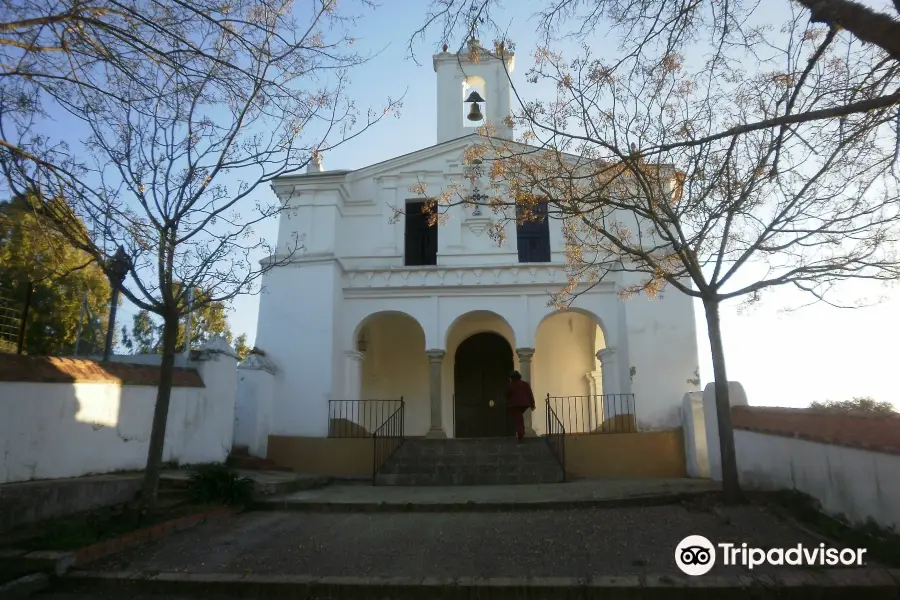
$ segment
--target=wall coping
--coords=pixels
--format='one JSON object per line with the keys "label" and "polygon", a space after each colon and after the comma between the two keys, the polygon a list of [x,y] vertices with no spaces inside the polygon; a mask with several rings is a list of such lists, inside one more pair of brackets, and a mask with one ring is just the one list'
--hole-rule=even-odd
{"label": "wall coping", "polygon": [[874,415],[870,413],[837,413],[814,409],[799,409],[774,407],[732,406],[732,421],[735,429],[780,436],[882,453],[900,455],[900,415]]}
{"label": "wall coping", "polygon": [[[116,383],[123,386],[157,386],[159,382],[159,366],[114,362],[103,362],[91,359],[36,356],[4,355],[0,354],[0,382],[15,383]],[[196,369],[191,368],[175,367],[173,375],[173,387],[203,388],[205,384]]]}
{"label": "wall coping", "polygon": [[749,410],[753,412],[767,412],[775,414],[795,414],[821,416],[828,417],[869,419],[874,420],[888,420],[895,419],[900,421],[900,413],[896,413],[891,415],[879,414],[866,411],[835,411],[826,409],[810,408],[802,408],[771,406],[750,406],[746,405],[732,407],[733,410]]}

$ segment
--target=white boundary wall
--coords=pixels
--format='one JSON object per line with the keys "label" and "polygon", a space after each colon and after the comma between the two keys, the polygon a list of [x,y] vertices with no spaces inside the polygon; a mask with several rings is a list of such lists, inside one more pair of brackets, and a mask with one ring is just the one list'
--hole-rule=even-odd
{"label": "white boundary wall", "polygon": [[[0,382],[0,483],[71,477],[125,470],[143,469],[146,461],[157,388],[149,385],[121,385],[109,382],[74,383]],[[234,352],[223,339],[212,339],[198,359],[186,365],[197,370],[206,387],[173,388],[168,418],[163,460],[184,464],[224,461],[232,447],[237,370]],[[122,362],[154,362],[130,357],[116,357]]]}

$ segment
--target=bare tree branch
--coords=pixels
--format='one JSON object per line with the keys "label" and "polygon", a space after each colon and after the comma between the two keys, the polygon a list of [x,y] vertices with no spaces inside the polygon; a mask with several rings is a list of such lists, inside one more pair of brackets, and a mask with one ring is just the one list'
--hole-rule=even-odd
{"label": "bare tree branch", "polygon": [[[49,8],[40,0],[0,0],[0,108],[0,166],[10,191],[28,191],[42,201],[39,208],[72,245],[87,252],[114,279],[116,250],[123,247],[131,262],[119,291],[138,307],[163,317],[162,368],[145,481],[145,500],[154,505],[179,319],[188,312],[256,291],[262,274],[288,260],[304,240],[281,240],[278,251],[254,229],[284,211],[283,202],[264,199],[265,187],[277,177],[301,171],[315,155],[346,143],[399,109],[400,101],[388,98],[382,107],[361,113],[347,96],[349,70],[366,63],[366,57],[353,51],[351,30],[358,15],[338,9],[334,0],[307,0],[302,8],[287,0],[66,0]],[[70,137],[53,122],[62,115],[88,132],[84,139]],[[260,262],[260,258],[277,254],[280,259]],[[203,295],[190,296],[190,289],[203,289]]]}

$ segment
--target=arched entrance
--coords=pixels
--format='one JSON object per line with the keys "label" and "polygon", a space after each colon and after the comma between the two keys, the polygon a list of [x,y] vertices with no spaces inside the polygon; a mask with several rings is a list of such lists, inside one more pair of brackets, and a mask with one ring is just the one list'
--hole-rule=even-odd
{"label": "arched entrance", "polygon": [[[512,435],[514,431],[512,421],[506,407],[505,393],[508,383],[508,377],[514,366],[512,348],[503,336],[490,332],[476,334],[464,340],[457,348],[454,361],[454,384],[455,436],[464,438],[479,437],[504,437]],[[495,406],[489,406],[492,399]]]}

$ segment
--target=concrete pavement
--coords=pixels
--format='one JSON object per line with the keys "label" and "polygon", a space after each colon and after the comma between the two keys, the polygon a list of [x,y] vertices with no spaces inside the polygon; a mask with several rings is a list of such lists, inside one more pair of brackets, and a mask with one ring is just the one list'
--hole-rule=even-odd
{"label": "concrete pavement", "polygon": [[413,511],[436,512],[551,510],[555,509],[668,504],[697,495],[711,494],[722,489],[717,481],[685,479],[628,479],[578,480],[565,483],[494,486],[415,487],[399,486],[373,486],[369,483],[353,484],[334,484],[320,489],[308,490],[266,498],[253,507],[274,510],[293,510],[327,512],[396,512]]}

